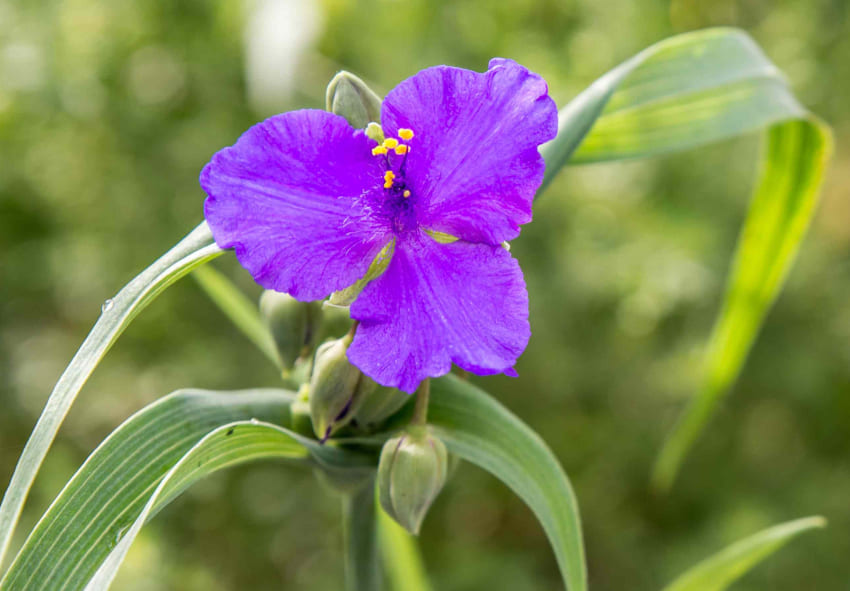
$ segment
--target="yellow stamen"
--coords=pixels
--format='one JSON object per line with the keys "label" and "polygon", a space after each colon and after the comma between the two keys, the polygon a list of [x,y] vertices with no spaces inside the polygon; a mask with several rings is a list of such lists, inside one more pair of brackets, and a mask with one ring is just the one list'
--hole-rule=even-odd
{"label": "yellow stamen", "polygon": [[382,155],[387,153],[387,149],[382,146],[378,146],[372,149],[372,155],[376,156],[378,155]]}
{"label": "yellow stamen", "polygon": [[394,178],[395,178],[395,175],[393,171],[387,171],[384,176],[384,188],[388,189],[392,187]]}
{"label": "yellow stamen", "polygon": [[399,155],[402,155],[408,152],[409,148],[407,145],[402,144],[395,147],[395,153]]}
{"label": "yellow stamen", "polygon": [[413,130],[407,128],[403,128],[398,130],[398,134],[401,139],[405,140],[409,140],[413,138],[414,134]]}
{"label": "yellow stamen", "polygon": [[403,197],[407,198],[409,197],[411,193],[410,190],[405,190],[403,193]]}
{"label": "yellow stamen", "polygon": [[400,144],[398,140],[394,138],[388,138],[383,141],[382,147],[389,149],[393,149]]}

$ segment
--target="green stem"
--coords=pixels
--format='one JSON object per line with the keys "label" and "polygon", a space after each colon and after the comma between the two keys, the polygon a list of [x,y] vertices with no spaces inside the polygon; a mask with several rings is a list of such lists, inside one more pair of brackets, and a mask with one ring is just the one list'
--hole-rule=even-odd
{"label": "green stem", "polygon": [[383,559],[384,568],[390,588],[394,591],[432,591],[418,547],[416,539],[384,512],[380,510],[378,518],[380,546]]}
{"label": "green stem", "polygon": [[345,497],[344,504],[345,568],[346,591],[381,591],[381,578],[376,529],[376,511],[374,485],[371,480],[368,485]]}
{"label": "green stem", "polygon": [[430,393],[430,378],[425,378],[417,392],[417,397],[415,403],[414,412],[410,423],[413,425],[425,426],[427,422],[427,415]]}

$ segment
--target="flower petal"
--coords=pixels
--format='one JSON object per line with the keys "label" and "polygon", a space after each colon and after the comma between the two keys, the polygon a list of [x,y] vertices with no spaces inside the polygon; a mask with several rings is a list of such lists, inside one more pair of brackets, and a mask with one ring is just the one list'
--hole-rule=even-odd
{"label": "flower petal", "polygon": [[412,393],[423,379],[448,374],[452,362],[465,369],[480,375],[504,372],[515,376],[511,368],[526,347],[530,334],[526,286],[519,265],[503,247],[459,241],[443,245],[420,231],[410,233],[399,239],[394,256],[386,272],[368,285],[351,307],[351,317],[360,321],[354,341],[348,351],[349,360],[377,382]]}
{"label": "flower petal", "polygon": [[493,59],[486,73],[445,66],[429,68],[404,81],[388,94],[383,104],[382,123],[386,137],[397,135],[399,129],[413,129],[406,175],[408,184],[420,203],[419,222],[425,226],[469,241],[496,244],[515,238],[519,233],[519,226],[530,221],[533,196],[542,181],[545,164],[537,149],[539,145],[554,138],[557,132],[557,109],[542,78],[509,59]]}
{"label": "flower petal", "polygon": [[261,286],[290,294],[301,300],[316,300],[352,284],[366,273],[372,260],[391,237],[386,221],[371,214],[373,205],[383,198],[380,186],[384,169],[370,151],[374,143],[361,131],[355,131],[342,117],[318,110],[301,110],[278,115],[254,126],[242,135],[235,145],[218,152],[201,172],[200,183],[209,196],[205,203],[205,215],[218,245],[223,248],[234,248],[240,262]]}

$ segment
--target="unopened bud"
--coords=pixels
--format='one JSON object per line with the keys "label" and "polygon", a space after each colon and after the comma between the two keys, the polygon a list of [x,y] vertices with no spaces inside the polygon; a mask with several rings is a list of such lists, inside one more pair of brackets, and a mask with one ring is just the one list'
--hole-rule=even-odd
{"label": "unopened bud", "polygon": [[314,432],[318,438],[324,441],[341,428],[350,422],[358,408],[361,397],[359,386],[364,374],[347,360],[347,350],[353,338],[350,334],[340,339],[324,343],[317,351],[310,386],[310,413]]}
{"label": "unopened bud", "polygon": [[373,91],[358,77],[346,71],[342,71],[336,74],[327,87],[326,96],[326,106],[327,110],[344,117],[354,128],[363,129],[371,122],[380,121],[381,103],[380,97]]}
{"label": "unopened bud", "polygon": [[418,535],[422,523],[429,509],[444,485],[447,477],[448,455],[444,444],[437,438],[428,433],[425,427],[412,427],[402,436],[388,440],[384,445],[379,462],[378,473],[379,499],[383,508],[391,517],[412,534]]}
{"label": "unopened bud", "polygon": [[381,386],[365,375],[361,384],[361,402],[353,418],[358,425],[366,428],[373,427],[398,412],[412,398],[408,394],[397,389]]}
{"label": "unopened bud", "polygon": [[317,343],[322,319],[322,307],[320,302],[301,302],[286,294],[268,290],[262,294],[260,301],[260,311],[273,337],[279,357],[284,368],[291,369],[298,358],[307,356]]}

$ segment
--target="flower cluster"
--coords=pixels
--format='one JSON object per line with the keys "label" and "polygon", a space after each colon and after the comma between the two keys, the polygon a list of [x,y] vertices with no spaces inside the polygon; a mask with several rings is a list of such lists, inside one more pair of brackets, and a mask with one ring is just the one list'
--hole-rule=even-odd
{"label": "flower cluster", "polygon": [[453,363],[476,374],[514,373],[513,366],[530,339],[527,292],[520,267],[502,244],[518,236],[521,225],[530,221],[533,195],[543,179],[544,163],[537,146],[555,137],[558,113],[542,78],[510,60],[494,58],[485,73],[444,66],[429,68],[400,83],[383,101],[379,137],[351,127],[344,118],[321,110],[301,110],[277,115],[249,129],[234,145],[217,152],[200,176],[206,194],[205,215],[220,248],[233,248],[240,262],[262,286],[308,301],[327,297],[364,277],[378,256],[391,256],[384,272],[367,283],[349,310],[359,324],[347,358],[379,384],[413,392],[424,378],[446,374]]}

